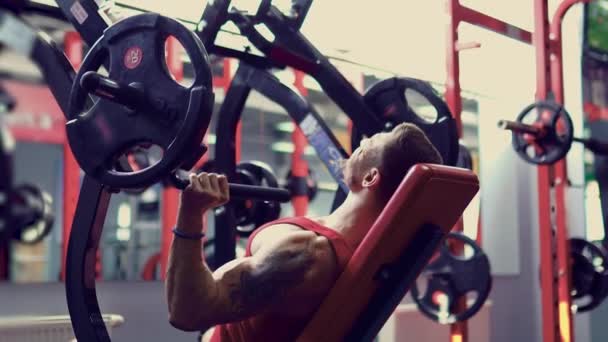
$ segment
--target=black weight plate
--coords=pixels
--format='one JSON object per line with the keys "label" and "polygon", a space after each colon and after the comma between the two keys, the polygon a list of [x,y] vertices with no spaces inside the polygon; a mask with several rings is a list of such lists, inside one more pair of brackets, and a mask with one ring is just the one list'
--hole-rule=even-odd
{"label": "black weight plate", "polygon": [[[467,320],[478,312],[488,298],[492,285],[491,269],[488,257],[478,245],[471,239],[460,233],[449,233],[440,248],[438,257],[429,263],[422,272],[418,280],[426,280],[427,286],[424,293],[420,293],[418,282],[414,282],[411,289],[412,297],[423,314],[432,320],[444,324],[449,324]],[[468,257],[462,257],[451,252],[450,245],[453,241],[460,244],[472,251],[472,255]],[[475,299],[472,304],[468,303],[463,311],[456,312],[457,302],[471,292],[477,293]],[[442,294],[447,301],[447,305],[443,308],[436,302],[437,294]]]}
{"label": "black weight plate", "polygon": [[[201,42],[194,34],[175,20],[155,14],[149,13],[127,18],[108,28],[87,54],[77,75],[71,92],[67,128],[67,133],[71,148],[82,169],[88,174],[103,184],[116,188],[143,188],[155,183],[181,166],[190,157],[183,152],[197,150],[209,124],[213,101],[211,74],[207,55]],[[109,57],[110,63],[109,78],[124,87],[129,85],[137,89],[141,96],[129,103],[117,103],[117,97],[112,100],[100,97],[90,109],[85,108],[86,90],[80,85],[85,73],[97,71]],[[175,37],[187,51],[194,68],[194,80],[192,86],[186,88],[174,81],[166,69],[165,56],[165,41],[170,36]],[[116,160],[126,151],[140,144],[155,144],[163,149],[162,160],[142,170],[131,172],[121,172],[115,168]]]}
{"label": "black weight plate", "polygon": [[[240,236],[247,237],[258,227],[268,222],[278,219],[281,211],[280,203],[270,201],[252,200],[246,201],[238,201],[249,204],[244,212],[247,216],[241,217],[237,216],[237,220],[241,222],[237,227],[237,232]],[[252,162],[242,162],[237,165],[237,174],[242,173],[252,174],[255,179],[256,185],[265,186],[273,188],[279,188],[277,177],[272,170],[269,165],[258,161]],[[237,207],[242,208],[242,204]],[[235,213],[237,208],[235,205]]]}
{"label": "black weight plate", "polygon": [[269,165],[265,163],[257,161],[252,161],[250,162],[242,162],[237,165],[237,168],[239,168],[247,170],[256,176],[260,181],[262,185],[266,184],[266,186],[274,188],[279,188],[278,180],[276,176]]}
{"label": "black weight plate", "polygon": [[[145,169],[149,167],[157,162],[142,146],[136,146],[135,148],[128,151],[123,154],[117,161],[115,168],[118,172],[133,172]],[[123,189],[123,193],[124,192],[131,195],[139,195],[146,191],[149,187],[145,187],[141,188],[131,188]]]}
{"label": "black weight plate", "polygon": [[[417,79],[401,77],[395,77],[378,82],[366,91],[364,98],[365,102],[387,126],[387,128],[391,128],[400,123],[406,122],[414,124],[424,131],[427,136],[441,154],[445,165],[455,166],[458,159],[458,133],[456,123],[446,103],[439,97],[428,83]],[[418,104],[429,106],[433,108],[435,116],[430,120],[424,118],[421,110],[416,111],[412,109]],[[362,136],[354,126],[351,138],[352,151],[359,146]],[[407,103],[412,100],[421,102],[419,103]],[[406,92],[413,96],[406,96]]]}
{"label": "black weight plate", "polygon": [[38,187],[28,184],[24,184],[15,188],[11,197],[11,209],[12,213],[11,222],[15,227],[13,238],[18,241],[25,244],[36,244],[43,240],[51,231],[54,221],[52,202],[50,195],[42,191]]}
{"label": "black weight plate", "polygon": [[[569,113],[561,106],[556,103],[548,101],[539,101],[528,106],[518,115],[517,122],[528,124],[535,124],[545,128],[545,135],[533,138],[529,135],[518,132],[512,132],[512,143],[513,147],[520,157],[526,161],[536,165],[547,165],[552,164],[564,158],[570,149],[573,139],[573,125]],[[549,114],[549,118],[541,118],[540,114],[546,110]],[[527,120],[530,115],[534,115],[532,122]],[[557,128],[561,125],[561,129]]]}
{"label": "black weight plate", "polygon": [[[291,192],[292,196],[297,195],[306,195],[309,201],[313,201],[316,197],[318,190],[318,185],[316,177],[314,171],[310,168],[308,168],[308,174],[303,180],[299,180],[295,177],[294,177],[291,168],[288,172],[286,176],[285,188]],[[299,181],[303,182],[302,184],[298,184]]]}
{"label": "black weight plate", "polygon": [[595,244],[584,239],[576,238],[570,238],[570,252],[572,261],[571,268],[572,287],[571,292],[573,303],[577,313],[590,311],[599,306],[608,295],[608,258],[603,247]]}
{"label": "black weight plate", "polygon": [[[233,204],[237,227],[249,226],[255,222],[255,216],[258,209],[258,201],[251,199],[247,199],[245,200],[233,200]],[[247,169],[237,166],[235,183],[256,186],[260,186],[261,182],[257,175]]]}

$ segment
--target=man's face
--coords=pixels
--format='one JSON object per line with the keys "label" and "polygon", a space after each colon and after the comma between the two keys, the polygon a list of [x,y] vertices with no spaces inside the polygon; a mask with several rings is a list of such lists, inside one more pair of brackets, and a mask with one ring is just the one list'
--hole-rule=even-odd
{"label": "man's face", "polygon": [[353,190],[359,189],[366,173],[373,167],[379,167],[379,163],[383,147],[395,137],[394,131],[375,134],[369,138],[365,138],[361,140],[360,145],[342,165],[342,169],[345,183]]}

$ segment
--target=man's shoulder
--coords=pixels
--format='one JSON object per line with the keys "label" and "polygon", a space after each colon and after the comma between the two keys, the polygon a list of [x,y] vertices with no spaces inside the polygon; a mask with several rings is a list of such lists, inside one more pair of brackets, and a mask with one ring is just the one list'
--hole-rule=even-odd
{"label": "man's shoulder", "polygon": [[280,247],[285,247],[296,244],[299,245],[303,243],[309,245],[315,255],[324,259],[333,255],[333,249],[330,242],[325,236],[319,235],[312,231],[291,223],[285,222],[278,222],[277,224],[268,226],[257,233],[251,242],[251,253],[254,254],[263,247],[273,246]]}
{"label": "man's shoulder", "polygon": [[310,238],[315,238],[316,234],[297,225],[285,222],[277,222],[277,224],[272,224],[267,226],[252,237],[251,246],[252,255],[263,246],[287,244],[294,242],[296,240],[300,240]]}
{"label": "man's shoulder", "polygon": [[[258,233],[252,242],[252,254],[256,254],[256,250],[263,255],[279,251],[297,251],[308,254],[311,259],[301,282],[291,290],[285,303],[299,303],[295,306],[301,307],[304,312],[308,312],[308,304],[315,304],[321,294],[325,294],[334,282],[339,270],[338,260],[333,247],[329,239],[310,230],[288,223],[277,223],[264,229]],[[294,313],[293,305],[288,305],[288,312]],[[286,253],[292,257],[291,253]]]}

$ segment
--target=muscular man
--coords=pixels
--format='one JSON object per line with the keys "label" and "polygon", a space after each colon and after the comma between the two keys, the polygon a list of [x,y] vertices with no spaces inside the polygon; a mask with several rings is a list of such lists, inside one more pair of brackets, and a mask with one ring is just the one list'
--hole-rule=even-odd
{"label": "muscular man", "polygon": [[212,272],[202,259],[201,246],[203,212],[228,202],[228,184],[225,176],[205,173],[190,176],[191,184],[182,194],[175,235],[171,251],[166,281],[166,294],[168,299],[169,321],[176,328],[186,331],[204,330],[216,325],[211,342],[240,341],[292,341],[299,335],[380,213],[410,168],[417,163],[442,163],[440,155],[421,130],[412,124],[400,124],[390,132],[380,133],[364,140],[343,165],[344,178],[351,191],[341,206],[328,216],[313,218],[301,217],[281,219],[259,228],[250,238],[246,256],[232,261]]}

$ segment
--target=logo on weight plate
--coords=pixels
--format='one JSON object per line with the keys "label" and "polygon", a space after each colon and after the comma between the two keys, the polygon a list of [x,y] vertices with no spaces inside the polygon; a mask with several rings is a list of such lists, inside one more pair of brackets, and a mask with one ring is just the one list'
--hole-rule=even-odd
{"label": "logo on weight plate", "polygon": [[134,46],[127,49],[123,59],[125,67],[129,69],[133,69],[137,68],[140,64],[143,58],[143,52],[141,48],[137,46]]}

